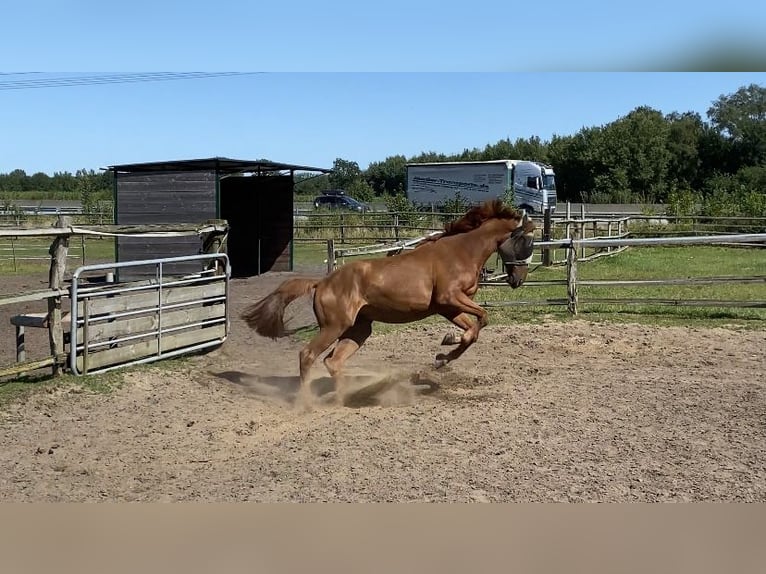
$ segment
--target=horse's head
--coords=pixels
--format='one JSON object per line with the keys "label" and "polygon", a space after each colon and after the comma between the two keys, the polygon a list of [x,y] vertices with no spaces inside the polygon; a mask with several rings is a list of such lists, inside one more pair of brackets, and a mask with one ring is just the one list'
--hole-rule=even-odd
{"label": "horse's head", "polygon": [[498,251],[504,264],[507,275],[507,282],[514,289],[522,285],[526,278],[529,264],[531,260],[534,248],[534,237],[535,223],[524,214],[521,224],[511,232],[510,236],[498,246]]}

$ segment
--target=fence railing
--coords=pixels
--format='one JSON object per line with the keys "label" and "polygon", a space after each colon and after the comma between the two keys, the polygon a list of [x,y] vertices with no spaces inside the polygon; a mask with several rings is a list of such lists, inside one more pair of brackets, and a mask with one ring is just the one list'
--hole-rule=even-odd
{"label": "fence railing", "polygon": [[[577,237],[582,238],[623,238],[628,236],[627,226],[629,218],[618,218],[614,219],[600,217],[596,218],[559,220],[557,229],[553,226],[551,220],[546,218],[536,230],[536,240],[539,245],[547,238],[552,239],[561,238],[563,233],[565,238]],[[443,225],[434,229],[428,227],[415,229],[420,232],[416,237],[411,233],[391,239],[377,237],[369,239],[378,243],[352,246],[348,242],[333,238],[327,239],[328,249],[327,268],[329,272],[349,257],[376,255],[409,249],[421,242],[423,238],[443,230]],[[581,261],[615,254],[625,249],[624,247],[593,248],[589,245],[581,244],[579,257]],[[557,259],[558,253],[556,245],[549,248],[536,249],[534,262],[546,265],[562,264],[566,262],[566,256]],[[410,232],[413,228],[407,228]]]}
{"label": "fence railing", "polygon": [[[631,214],[627,215],[588,213],[576,214],[563,210],[546,217],[537,213],[533,217],[539,224],[539,238],[557,239],[571,237],[574,229],[578,231],[579,238],[602,237],[697,235],[713,235],[719,233],[766,233],[766,217],[720,217],[651,215]],[[443,229],[445,223],[460,217],[463,213],[433,212],[376,212],[360,214],[344,213],[315,212],[303,215],[296,215],[294,219],[294,237],[296,241],[325,241],[331,238],[339,246],[400,241],[410,239]],[[563,258],[556,259],[557,254],[553,251],[551,258],[563,263]],[[549,229],[543,228],[547,222]]]}

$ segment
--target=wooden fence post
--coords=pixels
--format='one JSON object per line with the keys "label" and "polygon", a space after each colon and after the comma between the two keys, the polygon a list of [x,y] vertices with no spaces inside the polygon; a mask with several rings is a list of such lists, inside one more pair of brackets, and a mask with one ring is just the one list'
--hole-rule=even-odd
{"label": "wooden fence post", "polygon": [[[202,241],[202,254],[216,254],[222,252],[223,240],[225,236],[225,232],[216,230],[203,234]],[[224,219],[212,219],[206,221],[205,224],[210,225],[221,225],[226,226],[228,222]],[[208,269],[214,269],[215,275],[225,271],[218,268],[219,264],[218,260],[209,263]]]}
{"label": "wooden fence post", "polygon": [[[61,372],[61,365],[57,359],[64,351],[62,318],[61,311],[61,296],[48,297],[48,323],[50,351],[54,359],[52,370],[54,376],[59,376]],[[49,289],[60,290],[64,280],[69,243],[69,234],[63,234],[55,237],[50,247],[51,263],[49,274]],[[59,228],[71,227],[71,218],[66,216],[59,216],[54,227]]]}
{"label": "wooden fence post", "polygon": [[327,272],[328,274],[332,273],[335,268],[335,258],[334,239],[327,239]]}
{"label": "wooden fence post", "polygon": [[[551,212],[550,207],[544,210],[543,241],[551,241]],[[551,266],[551,250],[548,248],[544,248],[542,254],[542,262],[543,266]]]}
{"label": "wooden fence post", "polygon": [[11,236],[10,240],[13,262],[14,272],[18,271],[17,270],[17,266],[16,255],[14,238],[12,237]]}
{"label": "wooden fence post", "polygon": [[[608,237],[612,237],[613,226],[612,225],[612,220],[608,221],[607,235]],[[611,253],[613,247],[609,246],[608,245],[606,249],[607,253]]]}
{"label": "wooden fence post", "polygon": [[[567,285],[568,307],[568,311],[574,315],[577,314],[578,297],[577,290],[577,250],[574,241],[570,246],[567,252]],[[576,239],[577,233],[575,230],[573,240]]]}

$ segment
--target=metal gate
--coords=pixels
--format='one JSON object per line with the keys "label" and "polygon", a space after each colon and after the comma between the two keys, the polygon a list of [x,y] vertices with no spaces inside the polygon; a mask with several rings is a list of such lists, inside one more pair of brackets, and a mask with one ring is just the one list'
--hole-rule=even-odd
{"label": "metal gate", "polygon": [[[93,374],[133,364],[147,363],[219,345],[224,342],[229,332],[228,301],[231,270],[227,254],[220,253],[181,257],[81,266],[73,274],[71,292],[70,368],[75,375]],[[137,266],[153,266],[155,271],[153,279],[126,283],[103,282],[87,284],[85,273]],[[197,260],[203,270],[198,273],[180,276],[165,276],[164,265]]]}

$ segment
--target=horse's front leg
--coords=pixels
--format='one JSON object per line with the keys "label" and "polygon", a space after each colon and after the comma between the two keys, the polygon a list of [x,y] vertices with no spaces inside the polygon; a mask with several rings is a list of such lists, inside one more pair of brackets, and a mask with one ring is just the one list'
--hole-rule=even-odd
{"label": "horse's front leg", "polygon": [[476,304],[466,295],[462,293],[456,297],[451,307],[441,312],[440,314],[462,329],[462,335],[452,334],[447,334],[442,341],[442,345],[457,344],[456,348],[445,354],[437,354],[435,362],[435,366],[439,368],[461,356],[478,338],[479,332],[487,323],[487,316],[486,311]]}

